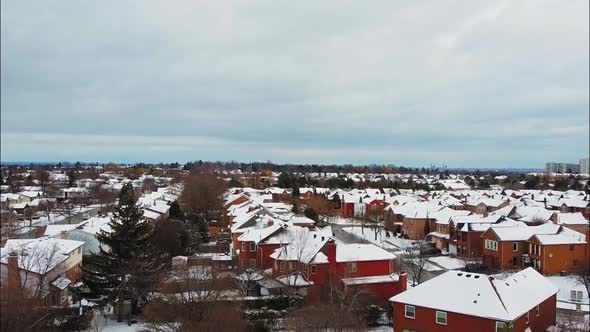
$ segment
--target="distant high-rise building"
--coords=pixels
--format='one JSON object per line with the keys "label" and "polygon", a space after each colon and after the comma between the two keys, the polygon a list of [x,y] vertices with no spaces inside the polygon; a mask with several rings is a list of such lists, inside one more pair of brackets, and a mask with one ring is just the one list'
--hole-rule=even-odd
{"label": "distant high-rise building", "polygon": [[554,162],[547,162],[545,165],[545,172],[548,173],[557,173],[558,163]]}
{"label": "distant high-rise building", "polygon": [[579,164],[563,163],[549,162],[545,164],[545,172],[548,173],[559,173],[563,174],[570,173],[580,173],[580,170],[583,169],[582,164],[582,160]]}
{"label": "distant high-rise building", "polygon": [[570,173],[579,173],[580,171],[580,166],[579,164],[561,163],[560,162],[558,169],[558,173],[563,173],[561,174]]}
{"label": "distant high-rise building", "polygon": [[580,159],[580,173],[589,174],[590,174],[590,158]]}

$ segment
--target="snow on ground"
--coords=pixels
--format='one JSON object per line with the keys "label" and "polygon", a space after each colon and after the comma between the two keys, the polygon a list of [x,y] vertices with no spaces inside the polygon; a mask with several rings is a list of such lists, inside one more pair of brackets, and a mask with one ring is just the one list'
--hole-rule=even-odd
{"label": "snow on ground", "polygon": [[331,220],[330,219],[330,223],[341,225],[359,225],[359,222],[351,218],[335,217]]}
{"label": "snow on ground", "polygon": [[[434,271],[440,271],[444,270],[443,268],[432,263],[428,261],[426,261],[424,265],[424,270],[431,272]],[[411,261],[416,264],[420,260],[418,259],[412,259],[409,261]]]}
{"label": "snow on ground", "polygon": [[398,250],[400,248],[393,244],[391,240],[392,238],[392,233],[389,231],[390,237],[386,237],[386,231],[382,230],[377,233],[377,239],[375,239],[375,233],[373,229],[364,226],[364,230],[359,226],[347,227],[343,227],[342,230],[346,232],[354,235],[360,238],[362,238],[372,243],[385,249]]}
{"label": "snow on ground", "polygon": [[129,326],[127,321],[119,322],[105,317],[99,314],[100,315],[95,315],[90,328],[85,331],[89,332],[93,331],[110,332],[136,332],[145,331],[149,330],[146,323],[136,323]]}
{"label": "snow on ground", "polygon": [[465,268],[465,261],[462,260],[457,258],[454,258],[446,256],[441,256],[437,257],[433,257],[429,259],[429,262],[431,262],[442,267],[443,268],[447,270],[454,270],[461,269]]}
{"label": "snow on ground", "polygon": [[369,327],[368,330],[370,332],[393,332],[393,328],[390,326],[376,326],[374,327]]}
{"label": "snow on ground", "polygon": [[393,236],[392,232],[389,232],[389,237],[386,236],[386,231],[382,229],[381,231],[377,233],[377,238],[375,241],[375,231],[371,228],[365,226],[363,231],[360,225],[350,227],[342,227],[342,230],[346,232],[354,235],[366,240],[383,248],[387,250],[395,250],[400,251],[404,248],[409,247],[413,241],[405,239],[400,238]]}

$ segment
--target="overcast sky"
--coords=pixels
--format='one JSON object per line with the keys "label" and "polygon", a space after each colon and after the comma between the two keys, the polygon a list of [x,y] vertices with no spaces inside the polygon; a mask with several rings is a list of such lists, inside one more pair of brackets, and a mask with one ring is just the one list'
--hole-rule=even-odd
{"label": "overcast sky", "polygon": [[414,166],[445,165],[452,167],[541,167],[549,160],[576,162],[589,154],[589,0],[555,1],[293,1],[14,1],[1,1],[1,161],[149,161],[226,160],[307,163],[383,163]]}

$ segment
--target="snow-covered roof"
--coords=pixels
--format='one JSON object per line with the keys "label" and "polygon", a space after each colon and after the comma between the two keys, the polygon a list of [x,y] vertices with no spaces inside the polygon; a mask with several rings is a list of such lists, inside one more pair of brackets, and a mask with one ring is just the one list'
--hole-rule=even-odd
{"label": "snow-covered roof", "polygon": [[590,222],[588,220],[584,218],[583,214],[580,212],[576,212],[578,213],[559,213],[557,216],[558,224],[569,225],[586,225]]}
{"label": "snow-covered roof", "polygon": [[342,281],[346,286],[357,285],[373,284],[378,283],[395,282],[399,282],[399,275],[394,273],[394,274],[389,275],[375,276],[367,277],[347,278],[343,278]]}
{"label": "snow-covered roof", "polygon": [[336,262],[348,262],[371,261],[389,260],[393,260],[397,258],[397,256],[375,245],[371,244],[350,244],[338,243],[336,247]]}
{"label": "snow-covered roof", "polygon": [[11,253],[15,253],[18,258],[19,268],[37,273],[46,273],[67,259],[70,253],[83,245],[85,242],[58,239],[46,237],[42,237],[37,239],[8,239],[4,246],[0,251],[0,261],[6,265],[8,262],[8,257]]}
{"label": "snow-covered roof", "polygon": [[493,226],[489,229],[494,232],[500,241],[526,241],[534,235],[549,234],[557,234],[560,228],[560,226],[551,223],[547,223],[537,226],[528,226],[523,223],[517,223],[516,226],[510,227],[499,227]]}
{"label": "snow-covered roof", "polygon": [[501,280],[481,274],[450,271],[423,283],[391,298],[390,301],[472,316],[480,317],[502,321],[512,321],[519,317],[558,292],[558,288],[531,267],[514,274],[505,280]]}
{"label": "snow-covered roof", "polygon": [[277,282],[278,281],[283,284],[288,286],[299,287],[305,287],[314,285],[313,281],[309,281],[303,273],[299,272],[295,272],[288,275],[281,277],[277,278]]}
{"label": "snow-covered roof", "polygon": [[[582,311],[587,313],[590,312],[590,301],[587,289],[584,285],[573,276],[550,276],[546,277],[553,285],[559,289],[557,296],[558,308],[577,310],[578,304]],[[572,291],[576,291],[576,298],[572,300]],[[582,292],[582,298],[578,300],[578,292]]]}
{"label": "snow-covered roof", "polygon": [[573,244],[586,244],[585,234],[583,234],[565,227],[560,227],[558,232],[554,234],[537,234],[533,236],[538,239],[541,244],[546,245]]}

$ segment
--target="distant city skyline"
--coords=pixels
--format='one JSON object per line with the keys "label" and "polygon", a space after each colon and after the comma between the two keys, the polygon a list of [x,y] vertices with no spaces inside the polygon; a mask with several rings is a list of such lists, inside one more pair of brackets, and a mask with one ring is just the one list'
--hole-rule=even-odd
{"label": "distant city skyline", "polygon": [[589,1],[458,1],[419,3],[379,2],[371,3],[338,1],[285,3],[274,1],[254,1],[241,3],[178,1],[174,6],[162,1],[121,2],[31,1],[1,1],[0,161],[185,162],[195,160],[233,160],[304,164],[390,164],[419,167],[437,164],[455,168],[542,168],[551,160],[578,163],[590,151],[589,16]]}

